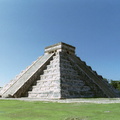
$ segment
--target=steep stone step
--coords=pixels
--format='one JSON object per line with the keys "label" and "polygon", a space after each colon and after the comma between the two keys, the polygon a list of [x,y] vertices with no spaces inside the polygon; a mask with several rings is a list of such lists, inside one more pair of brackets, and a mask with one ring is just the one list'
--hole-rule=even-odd
{"label": "steep stone step", "polygon": [[92,70],[88,69],[88,67],[86,65],[75,56],[71,56],[73,57],[69,56],[69,58],[73,63],[77,64],[77,67],[83,70],[85,74],[91,78],[94,82],[95,83],[99,86],[104,93],[109,97],[116,97],[115,93],[111,90],[109,88],[101,79],[98,79],[100,78],[96,75],[98,74],[92,74],[94,73],[90,71]]}
{"label": "steep stone step", "polygon": [[52,68],[54,69],[50,69],[44,70],[43,74],[44,73],[45,74],[49,74],[53,73],[54,74],[60,71],[58,68]]}
{"label": "steep stone step", "polygon": [[40,75],[40,80],[38,80],[36,81],[36,85],[34,86],[32,86],[32,91],[29,91],[28,93],[28,97],[35,97],[39,98],[37,97],[44,98],[50,97],[54,98],[52,97],[56,98],[56,97],[60,98],[60,71],[59,58],[59,54],[56,54],[50,62],[51,63],[47,65],[45,70],[44,70],[42,75]]}
{"label": "steep stone step", "polygon": [[62,42],[57,44],[56,44],[45,48],[45,54],[36,61],[30,66],[28,67],[23,71],[13,80],[2,89],[0,93],[0,97],[11,97],[21,97],[26,96],[31,97],[51,99],[52,98],[72,98],[91,97],[114,97],[119,96],[118,92],[111,87],[107,82],[103,80],[102,76],[98,75],[96,71],[93,71],[91,67],[86,65],[87,64],[75,55],[75,47],[72,46]]}
{"label": "steep stone step", "polygon": [[12,80],[7,84],[6,84],[0,92],[0,95],[3,95],[11,86],[12,88],[12,85],[16,83],[22,75],[26,73],[31,67],[32,66],[39,60],[43,57],[41,56],[29,66],[25,69],[26,70],[20,71],[22,72],[18,75]]}
{"label": "steep stone step", "polygon": [[9,97],[7,96],[19,97],[22,93],[26,91],[26,88],[27,90],[32,83],[33,83],[34,79],[36,79],[37,75],[38,74],[42,71],[43,67],[47,64],[54,54],[47,54],[43,56],[34,63],[25,73],[25,74],[22,75],[15,83],[16,84],[14,84],[10,87],[9,88],[3,95],[2,93],[2,97]]}

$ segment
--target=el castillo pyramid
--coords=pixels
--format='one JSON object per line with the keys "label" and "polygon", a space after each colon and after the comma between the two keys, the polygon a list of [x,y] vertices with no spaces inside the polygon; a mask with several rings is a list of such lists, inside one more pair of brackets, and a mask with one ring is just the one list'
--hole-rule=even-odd
{"label": "el castillo pyramid", "polygon": [[86,63],[76,56],[75,51],[75,47],[72,46],[61,42],[59,43],[45,48],[45,52],[43,56],[40,57],[28,67],[23,71],[14,79],[8,84],[5,86],[3,88],[0,92],[0,96],[4,98],[8,97],[12,97],[16,98],[20,97],[39,98],[53,99],[70,98],[83,98],[102,97],[106,97],[111,98],[118,97],[115,90],[107,81],[103,80],[103,77],[97,74],[97,72],[93,71],[91,67],[86,65]]}

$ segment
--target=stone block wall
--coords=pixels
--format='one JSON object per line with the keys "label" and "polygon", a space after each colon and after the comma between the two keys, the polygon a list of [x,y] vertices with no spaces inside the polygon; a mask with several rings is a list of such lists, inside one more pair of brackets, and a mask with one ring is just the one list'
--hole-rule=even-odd
{"label": "stone block wall", "polygon": [[89,86],[89,85],[86,84],[82,76],[81,75],[80,76],[78,72],[71,63],[69,59],[67,58],[67,54],[61,53],[60,56],[61,60],[60,64],[61,63],[60,67],[61,69],[61,97],[64,98],[75,98],[90,97],[94,97],[94,93]]}
{"label": "stone block wall", "polygon": [[45,54],[36,61],[30,66],[19,74],[16,78],[3,88],[0,92],[0,96],[5,97],[20,97],[27,96],[30,98],[41,98],[50,99],[71,98],[82,98],[101,97],[117,97],[115,90],[107,83],[103,80],[102,76],[98,76],[97,72],[93,71],[91,67],[86,65],[86,63],[80,59],[80,58],[75,55],[75,47],[72,46],[64,43],[59,43],[45,48]]}
{"label": "stone block wall", "polygon": [[53,60],[51,60],[49,65],[47,65],[47,67],[44,71],[42,75],[40,75],[40,80],[37,80],[37,81],[36,85],[32,87],[32,91],[29,91],[28,96],[28,97],[33,98],[31,97],[40,98],[61,98],[60,87],[60,62],[59,53],[57,53],[56,56],[53,56]]}

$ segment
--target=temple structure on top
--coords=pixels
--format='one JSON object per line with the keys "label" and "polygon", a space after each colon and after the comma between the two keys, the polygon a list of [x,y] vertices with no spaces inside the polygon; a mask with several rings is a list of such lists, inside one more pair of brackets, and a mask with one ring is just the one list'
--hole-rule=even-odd
{"label": "temple structure on top", "polygon": [[45,50],[45,54],[49,54],[59,52],[65,52],[72,55],[75,55],[75,47],[72,46],[61,42],[62,43],[60,43],[46,47]]}
{"label": "temple structure on top", "polygon": [[97,72],[93,71],[91,67],[89,66],[77,56],[76,57],[75,51],[75,47],[72,46],[62,42],[60,42],[60,43],[46,47],[45,52],[43,56],[41,56],[28,67],[12,80],[5,86],[0,90],[0,96],[4,98],[5,97],[12,97],[16,98],[21,97],[38,98],[51,99],[72,98],[84,98],[103,97],[113,98],[119,96],[116,91],[107,81],[103,80],[102,76],[98,75]]}

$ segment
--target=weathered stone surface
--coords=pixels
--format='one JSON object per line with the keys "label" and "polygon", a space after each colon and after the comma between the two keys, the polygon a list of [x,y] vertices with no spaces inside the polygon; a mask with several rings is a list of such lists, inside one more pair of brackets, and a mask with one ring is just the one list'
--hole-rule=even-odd
{"label": "weathered stone surface", "polygon": [[33,83],[39,76],[39,75],[43,70],[46,65],[46,63],[47,65],[49,61],[53,55],[54,54],[47,54],[49,55],[45,55],[39,58],[38,59],[37,61],[33,63],[30,67],[25,70],[26,71],[21,74],[21,72],[19,76],[18,74],[19,77],[18,77],[13,80],[0,91],[2,93],[0,93],[2,97],[10,97],[8,96],[15,97],[19,97],[24,96],[24,95],[29,88]]}
{"label": "weathered stone surface", "polygon": [[28,96],[28,97],[32,97],[36,94],[39,94],[35,96],[37,97],[46,98],[61,98],[60,87],[60,59],[59,54],[55,54],[57,55],[53,57],[53,60],[51,60],[49,65],[47,65],[47,69],[45,70],[44,71],[42,75],[40,75],[40,80],[38,81],[37,82],[35,86],[32,86],[32,91],[29,91]]}
{"label": "weathered stone surface", "polygon": [[30,98],[43,98],[54,99],[69,98],[73,98],[100,97],[118,97],[118,96],[114,88],[111,87],[107,82],[103,80],[102,76],[98,75],[96,71],[93,71],[91,67],[86,65],[86,63],[80,59],[80,58],[75,55],[75,47],[72,46],[64,43],[59,43],[45,48],[45,54],[36,61],[12,81],[1,90],[0,95],[3,97],[18,97],[27,96]]}

